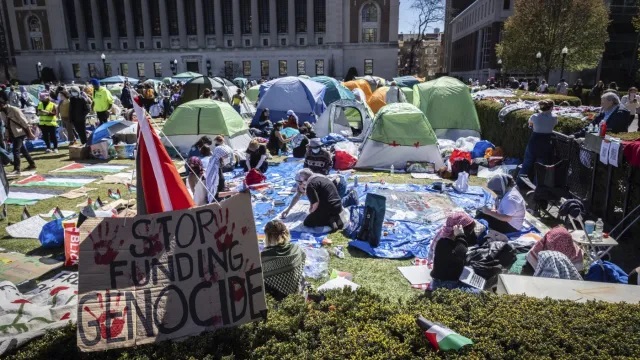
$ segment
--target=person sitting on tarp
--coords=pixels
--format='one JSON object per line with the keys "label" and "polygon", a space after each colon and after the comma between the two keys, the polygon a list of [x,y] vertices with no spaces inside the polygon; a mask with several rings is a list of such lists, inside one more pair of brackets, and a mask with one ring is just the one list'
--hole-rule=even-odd
{"label": "person sitting on tarp", "polygon": [[539,260],[535,268],[534,276],[539,277],[552,278],[570,280],[583,280],[578,271],[567,256],[561,252],[546,250],[539,253]]}
{"label": "person sitting on tarp", "polygon": [[200,150],[203,145],[213,146],[213,140],[208,136],[203,136],[191,147],[189,153],[188,152],[188,157],[192,157],[194,156],[198,157],[202,157]]}
{"label": "person sitting on tarp", "polygon": [[435,290],[440,288],[451,289],[458,289],[475,293],[479,292],[479,290],[463,283],[459,279],[463,271],[465,264],[468,245],[466,238],[473,235],[475,227],[475,220],[465,213],[461,212],[457,212],[448,216],[445,224],[436,235],[432,242],[429,254],[430,259],[433,265],[431,272],[432,281],[429,286],[429,290]]}
{"label": "person sitting on tarp", "polygon": [[330,226],[334,232],[344,227],[344,225],[340,217],[342,210],[342,200],[339,195],[338,191],[334,182],[325,176],[319,174],[315,174],[309,169],[304,168],[298,171],[296,175],[296,193],[287,209],[281,214],[282,218],[286,218],[291,210],[296,204],[302,195],[306,194],[310,203],[309,213],[304,221],[304,226],[311,227],[319,227]]}
{"label": "person sitting on tarp", "polygon": [[250,128],[250,133],[255,137],[261,137],[265,138],[269,136],[273,128],[273,125],[269,118],[270,113],[268,108],[265,108],[260,115],[258,123],[255,127]]}
{"label": "person sitting on tarp", "polygon": [[233,155],[233,149],[227,145],[221,144],[213,149],[212,155],[205,172],[207,193],[208,193],[208,202],[210,203],[220,198],[219,194],[225,190],[225,182],[222,169],[232,163]]}
{"label": "person sitting on tarp", "polygon": [[268,168],[267,153],[266,146],[254,139],[250,141],[250,142],[246,151],[246,160],[240,162],[246,173],[252,169],[256,169],[265,174]]}
{"label": "person sitting on tarp", "polygon": [[292,139],[291,145],[292,149],[292,154],[294,158],[305,158],[308,148],[309,141],[308,137],[300,133],[295,136]]}
{"label": "person sitting on tarp", "polygon": [[208,204],[207,193],[205,183],[206,179],[204,177],[204,169],[206,169],[201,159],[195,156],[187,160],[188,165],[192,172],[189,175],[188,180],[188,184],[193,195],[194,202],[196,206],[200,206]]}
{"label": "person sitting on tarp", "polygon": [[311,123],[309,122],[304,122],[302,126],[299,129],[300,133],[306,136],[306,137],[310,139],[315,138],[317,137],[316,133]]}
{"label": "person sitting on tarp", "polygon": [[308,149],[305,155],[304,167],[309,169],[315,173],[324,175],[328,175],[333,165],[331,153],[323,148],[323,142],[318,138],[314,138],[309,141]]}
{"label": "person sitting on tarp", "polygon": [[275,124],[273,130],[272,130],[267,144],[267,148],[272,156],[277,156],[281,152],[286,152],[287,149],[286,144],[292,141],[293,138],[286,138],[282,135],[281,131],[283,128],[283,124],[280,122]]}
{"label": "person sitting on tarp", "polygon": [[279,301],[288,295],[301,292],[303,281],[303,273],[305,261],[305,254],[299,246],[290,242],[290,235],[289,231],[284,223],[278,220],[272,220],[267,223],[264,228],[266,248],[261,253],[261,263],[265,286],[265,290],[277,300]]}
{"label": "person sitting on tarp", "polygon": [[498,197],[497,201],[498,205],[496,210],[485,207],[479,210],[479,214],[475,217],[481,219],[485,219],[488,223],[490,229],[506,234],[518,232],[523,228],[526,211],[526,202],[515,186],[515,181],[510,175],[502,174],[497,174],[487,181],[487,187],[495,193]]}
{"label": "person sitting on tarp", "polygon": [[526,258],[528,263],[533,269],[537,268],[539,261],[539,253],[543,251],[552,251],[559,252],[565,255],[577,270],[582,270],[584,255],[580,247],[577,246],[573,240],[572,235],[563,227],[556,227],[547,232],[542,239],[535,244],[527,254]]}
{"label": "person sitting on tarp", "polygon": [[288,110],[287,113],[287,119],[285,123],[284,128],[291,128],[298,129],[298,121],[299,121],[297,116],[293,110]]}

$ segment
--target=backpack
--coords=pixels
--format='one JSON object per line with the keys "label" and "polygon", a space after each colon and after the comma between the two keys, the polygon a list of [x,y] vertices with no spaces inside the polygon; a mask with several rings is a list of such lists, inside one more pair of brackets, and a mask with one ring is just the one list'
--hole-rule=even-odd
{"label": "backpack", "polygon": [[369,242],[370,246],[374,248],[379,245],[382,233],[382,227],[386,210],[386,197],[376,194],[367,194],[365,205],[362,225],[357,235],[357,239]]}

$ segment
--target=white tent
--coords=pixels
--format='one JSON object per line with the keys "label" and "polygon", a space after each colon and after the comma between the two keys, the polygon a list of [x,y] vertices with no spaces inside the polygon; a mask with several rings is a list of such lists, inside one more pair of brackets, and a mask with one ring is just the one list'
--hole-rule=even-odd
{"label": "white tent", "polygon": [[329,105],[325,111],[320,117],[314,127],[316,133],[318,137],[323,137],[333,133],[339,134],[346,137],[354,137],[353,130],[358,130],[359,134],[356,138],[363,139],[368,129],[371,125],[373,121],[364,105],[353,100],[339,100]]}
{"label": "white tent", "polygon": [[444,165],[437,143],[437,138],[426,116],[415,106],[405,103],[394,103],[383,107],[378,113],[373,123],[365,135],[363,143],[360,148],[359,158],[355,167],[364,169],[381,168],[388,169],[392,165],[398,170],[406,168],[407,162],[432,162],[437,170]]}

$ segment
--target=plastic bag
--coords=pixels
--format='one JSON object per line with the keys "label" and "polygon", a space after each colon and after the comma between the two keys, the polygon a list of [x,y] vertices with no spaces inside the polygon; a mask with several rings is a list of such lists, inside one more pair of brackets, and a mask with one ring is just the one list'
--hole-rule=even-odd
{"label": "plastic bag", "polygon": [[357,162],[357,158],[345,151],[337,150],[335,153],[334,169],[339,170],[348,170],[353,168]]}
{"label": "plastic bag", "polygon": [[335,145],[335,150],[337,151],[339,150],[344,151],[355,157],[357,157],[358,153],[358,147],[352,142],[341,142],[336,144]]}
{"label": "plastic bag", "polygon": [[463,137],[458,139],[455,144],[455,147],[463,151],[470,152],[474,149],[476,143],[480,141],[480,139],[476,137],[468,136],[470,137]]}
{"label": "plastic bag", "polygon": [[469,186],[468,183],[469,175],[468,173],[463,171],[458,174],[458,179],[454,182],[453,187],[456,191],[461,192],[465,192],[467,191]]}
{"label": "plastic bag", "polygon": [[303,251],[305,252],[306,256],[304,270],[304,276],[315,279],[320,279],[324,277],[328,276],[329,270],[329,261],[330,255],[328,251],[323,248],[307,247],[303,247]]}
{"label": "plastic bag", "polygon": [[63,219],[56,219],[45,224],[42,229],[39,235],[39,240],[43,248],[55,248],[64,246],[64,229],[62,223]]}

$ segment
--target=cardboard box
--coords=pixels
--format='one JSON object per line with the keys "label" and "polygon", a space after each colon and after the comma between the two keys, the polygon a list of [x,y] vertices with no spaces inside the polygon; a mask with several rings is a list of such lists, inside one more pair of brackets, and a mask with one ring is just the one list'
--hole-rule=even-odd
{"label": "cardboard box", "polygon": [[85,145],[77,144],[79,145],[75,145],[69,146],[69,159],[72,160],[84,160],[89,158],[90,151],[89,147],[83,146]]}

